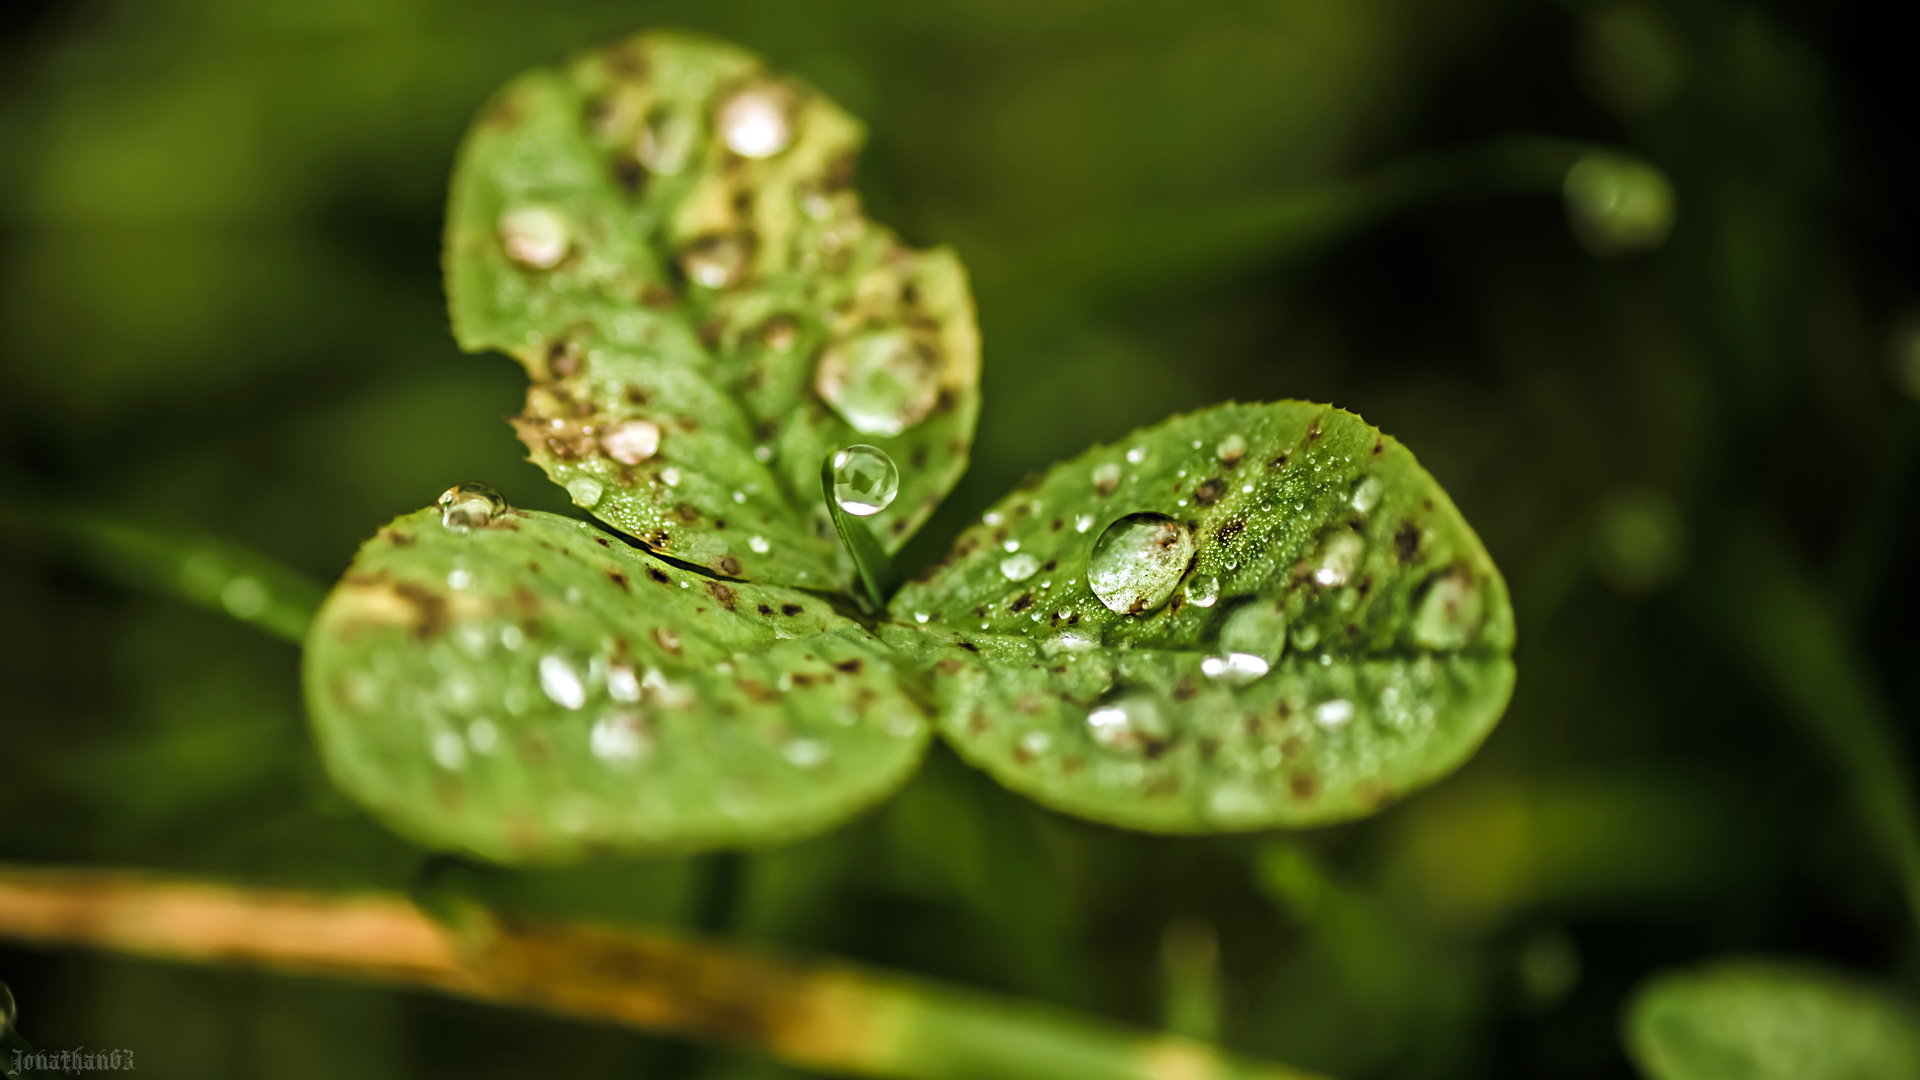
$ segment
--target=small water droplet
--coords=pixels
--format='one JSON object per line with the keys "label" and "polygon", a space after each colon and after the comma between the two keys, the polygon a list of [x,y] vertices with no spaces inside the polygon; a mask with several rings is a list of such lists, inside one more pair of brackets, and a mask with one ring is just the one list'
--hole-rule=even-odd
{"label": "small water droplet", "polygon": [[791,764],[801,768],[814,768],[824,763],[829,758],[829,747],[819,740],[802,738],[790,741],[783,748],[783,754]]}
{"label": "small water droplet", "polygon": [[1076,532],[1084,534],[1092,528],[1096,520],[1093,515],[1087,514],[1077,515],[1075,521],[1075,526]]}
{"label": "small water droplet", "polygon": [[1187,594],[1189,602],[1201,608],[1209,608],[1215,604],[1219,595],[1220,583],[1216,577],[1209,575],[1197,575],[1188,583]]}
{"label": "small water droplet", "polygon": [[1351,720],[1354,714],[1354,708],[1350,701],[1343,699],[1334,699],[1320,703],[1314,709],[1314,721],[1323,727],[1332,728],[1340,726]]}
{"label": "small water droplet", "polygon": [[439,731],[434,734],[431,740],[431,751],[435,761],[444,768],[450,770],[459,770],[464,766],[466,759],[466,744],[459,734],[449,731]]}
{"label": "small water droplet", "polygon": [[509,624],[501,627],[498,636],[503,647],[510,651],[517,651],[523,643],[524,636],[521,630],[516,626]]}
{"label": "small water droplet", "polygon": [[669,466],[660,472],[659,477],[668,487],[676,487],[681,482],[682,474],[677,467]]}
{"label": "small water droplet", "polygon": [[693,114],[684,109],[662,106],[651,111],[642,125],[635,149],[636,158],[651,172],[669,176],[679,174],[692,159],[699,137],[699,121]]}
{"label": "small water droplet", "polygon": [[1248,653],[1230,653],[1224,656],[1211,656],[1204,658],[1201,665],[1203,674],[1212,679],[1236,686],[1252,682],[1268,673],[1270,666],[1264,658]]}
{"label": "small water droplet", "polygon": [[1144,754],[1153,745],[1167,739],[1170,731],[1158,703],[1151,698],[1138,695],[1125,695],[1089,712],[1086,721],[1094,742],[1107,749],[1123,753]]}
{"label": "small water droplet", "polygon": [[1365,541],[1358,534],[1344,528],[1335,532],[1324,542],[1312,576],[1315,583],[1324,587],[1345,585],[1358,566],[1365,547]]}
{"label": "small water droplet", "polygon": [[645,717],[629,709],[605,715],[595,722],[589,733],[590,750],[596,757],[613,765],[628,765],[646,756],[652,748],[652,739]]}
{"label": "small water droplet", "polygon": [[566,490],[574,504],[583,508],[590,509],[597,505],[604,492],[604,485],[598,480],[588,476],[577,476],[566,482]]}
{"label": "small water droplet", "polygon": [[753,454],[756,460],[762,463],[770,462],[773,455],[772,447],[767,445],[759,445],[754,448]]}
{"label": "small water droplet", "polygon": [[843,511],[859,516],[869,516],[886,508],[895,499],[899,484],[898,472],[891,458],[879,448],[858,443],[840,450],[833,456],[834,498]]}
{"label": "small water droplet", "polygon": [[578,674],[565,658],[555,654],[550,654],[541,658],[538,666],[541,688],[552,701],[570,710],[578,710],[584,705],[586,696],[585,688]]}
{"label": "small water droplet", "polygon": [[483,755],[492,753],[498,744],[498,728],[490,721],[483,718],[472,721],[467,730],[467,740],[475,752]]}
{"label": "small water droplet", "polygon": [[1002,560],[999,567],[1002,574],[1010,581],[1019,582],[1032,577],[1038,571],[1039,565],[1038,560],[1031,553],[1019,553]]}
{"label": "small water droplet", "polygon": [[924,420],[938,400],[939,376],[935,355],[903,328],[875,329],[833,342],[821,353],[815,376],[815,389],[853,428],[867,435],[896,435]]}
{"label": "small water droplet", "polygon": [[755,553],[760,554],[766,554],[770,549],[769,542],[762,536],[755,535],[749,538],[748,543],[749,548]]}
{"label": "small water droplet", "polygon": [[1004,550],[1009,553],[1018,551],[1021,545],[1017,539],[1009,539],[1002,544]]}
{"label": "small water droplet", "polygon": [[680,253],[680,261],[687,278],[700,286],[713,289],[727,288],[743,279],[749,267],[751,255],[751,244],[745,237],[728,234],[705,236],[695,241]]}
{"label": "small water droplet", "polygon": [[737,491],[733,493],[733,502],[742,503],[747,501],[747,493],[743,491]]}
{"label": "small water droplet", "polygon": [[1091,479],[1097,493],[1103,496],[1110,495],[1117,487],[1123,475],[1121,466],[1113,461],[1098,466],[1092,471]]}
{"label": "small water droplet", "polygon": [[1458,649],[1469,643],[1477,632],[1484,614],[1484,604],[1480,587],[1470,578],[1461,573],[1447,573],[1433,580],[1420,604],[1410,629],[1416,643],[1431,649]]}
{"label": "small water droplet", "polygon": [[514,686],[507,689],[502,696],[502,702],[507,711],[516,716],[524,715],[529,705],[528,694],[524,688]]}
{"label": "small water droplet", "polygon": [[925,624],[929,621],[929,615],[925,612],[916,612],[912,614],[916,623]]}
{"label": "small water droplet", "polygon": [[1139,464],[1144,461],[1147,453],[1144,447],[1135,447],[1128,450],[1126,454],[1126,458],[1129,463],[1135,464]]}
{"label": "small water droplet", "polygon": [[571,245],[571,228],[566,218],[554,207],[543,205],[530,205],[510,209],[499,219],[498,230],[503,247],[512,259],[532,269],[546,270],[558,265],[565,257]]}
{"label": "small water droplet", "polygon": [[1312,624],[1303,624],[1291,630],[1290,639],[1290,644],[1297,651],[1305,651],[1310,650],[1316,646],[1319,640],[1319,630],[1317,626]]}
{"label": "small water droplet", "polygon": [[1216,458],[1224,465],[1231,467],[1235,466],[1244,458],[1247,451],[1247,445],[1244,437],[1238,434],[1232,434],[1221,441],[1216,447]]}
{"label": "small water droplet", "polygon": [[996,511],[989,510],[982,516],[983,523],[989,526],[996,526],[1001,525],[1004,519],[1002,514]]}
{"label": "small water droplet", "polygon": [[456,590],[463,590],[470,587],[473,582],[473,576],[471,572],[463,568],[457,568],[449,571],[446,579],[449,588]]}
{"label": "small water droplet", "polygon": [[656,423],[643,420],[625,420],[609,426],[601,437],[601,445],[608,457],[623,464],[636,465],[653,457],[658,450],[661,439],[661,429]]}
{"label": "small water droplet", "polygon": [[490,486],[482,483],[462,483],[450,488],[439,497],[436,504],[442,514],[442,526],[454,532],[465,533],[474,528],[488,527],[494,518],[506,512],[508,505],[500,493]]}
{"label": "small water droplet", "polygon": [[779,153],[789,146],[794,135],[790,113],[794,103],[790,94],[783,88],[770,84],[757,84],[735,91],[721,103],[716,113],[716,126],[725,145],[740,156],[752,159],[763,159]]}
{"label": "small water droplet", "polygon": [[1037,756],[1046,752],[1051,746],[1051,736],[1043,730],[1034,729],[1023,733],[1019,739],[1019,746],[1030,755]]}
{"label": "small water droplet", "polygon": [[1259,658],[1269,665],[1277,663],[1286,646],[1287,624],[1285,614],[1275,601],[1255,600],[1232,611],[1221,628],[1220,647],[1230,653],[1248,654]]}
{"label": "small water droplet", "polygon": [[1122,614],[1137,614],[1156,609],[1168,599],[1186,571],[1195,549],[1191,535],[1167,516],[1155,513],[1134,513],[1117,520],[1107,528],[1096,542],[1089,562],[1088,584],[1106,607]]}
{"label": "small water droplet", "polygon": [[1356,483],[1351,496],[1350,503],[1354,509],[1362,513],[1368,513],[1377,506],[1384,492],[1385,483],[1375,476],[1367,476]]}

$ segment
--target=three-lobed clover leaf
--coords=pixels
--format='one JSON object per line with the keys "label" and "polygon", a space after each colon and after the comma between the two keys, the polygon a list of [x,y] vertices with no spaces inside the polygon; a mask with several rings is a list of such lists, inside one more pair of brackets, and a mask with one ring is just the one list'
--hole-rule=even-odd
{"label": "three-lobed clover leaf", "polygon": [[817,596],[782,587],[726,582],[667,565],[590,525],[554,515],[513,511],[468,492],[464,503],[401,517],[369,541],[315,618],[304,660],[312,729],[335,782],[400,832],[433,847],[461,849],[511,863],[557,862],[598,854],[697,848],[788,839],[835,824],[889,793],[917,768],[929,729],[898,656]]}
{"label": "three-lobed clover leaf", "polygon": [[876,443],[902,465],[900,495],[872,524],[888,552],[902,545],[964,472],[978,409],[979,344],[965,272],[951,252],[907,250],[891,231],[865,219],[849,180],[865,129],[829,100],[732,46],[682,35],[647,34],[511,82],[482,115],[462,149],[452,184],[445,266],[456,337],[467,350],[506,350],[523,364],[534,382],[515,425],[534,459],[582,507],[658,552],[725,576],[813,588],[845,588],[853,573],[817,495],[820,460],[842,444]]}
{"label": "three-lobed clover leaf", "polygon": [[962,536],[941,566],[896,594],[882,638],[933,670],[942,732],[961,753],[1011,787],[1068,813],[1135,828],[1181,832],[1307,825],[1360,816],[1457,768],[1490,731],[1512,691],[1514,622],[1504,582],[1471,528],[1407,449],[1348,412],[1301,402],[1221,406],[1171,420],[1061,465],[1000,502]]}

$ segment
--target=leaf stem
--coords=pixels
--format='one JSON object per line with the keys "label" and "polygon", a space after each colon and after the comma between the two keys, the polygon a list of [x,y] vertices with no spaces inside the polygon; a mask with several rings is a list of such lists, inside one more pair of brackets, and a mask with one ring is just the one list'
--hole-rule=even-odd
{"label": "leaf stem", "polygon": [[835,528],[851,557],[868,597],[878,610],[884,610],[888,602],[905,580],[865,523],[846,512],[835,497],[834,454],[830,452],[823,461],[821,474],[824,497]]}
{"label": "leaf stem", "polygon": [[842,1074],[917,1080],[1315,1080],[1297,1069],[1233,1058],[1202,1042],[1141,1031],[1057,1008],[842,964],[779,959],[651,931],[516,921],[485,913],[436,924],[400,895],[345,895],[265,889],[125,872],[31,869],[0,865],[0,938],[47,946],[76,945],[180,962],[256,966],[284,972],[412,986],[479,1001],[748,1047],[790,1064]]}

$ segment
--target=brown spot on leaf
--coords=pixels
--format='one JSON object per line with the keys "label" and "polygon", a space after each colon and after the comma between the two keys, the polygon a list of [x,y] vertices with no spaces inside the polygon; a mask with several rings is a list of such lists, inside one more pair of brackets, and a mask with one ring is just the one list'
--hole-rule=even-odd
{"label": "brown spot on leaf", "polygon": [[679,635],[671,628],[662,626],[654,629],[653,636],[661,648],[670,654],[677,657],[682,654],[682,644]]}
{"label": "brown spot on leaf", "polygon": [[1213,505],[1227,489],[1224,481],[1218,478],[1211,478],[1198,485],[1194,491],[1194,498],[1200,505],[1207,506]]}
{"label": "brown spot on leaf", "polygon": [[803,606],[795,603],[786,603],[781,606],[781,613],[789,617],[800,616],[804,611]]}
{"label": "brown spot on leaf", "polygon": [[625,590],[630,590],[630,585],[626,575],[618,571],[609,569],[605,572],[608,578],[616,585]]}
{"label": "brown spot on leaf", "polygon": [[1394,546],[1397,559],[1403,564],[1413,561],[1418,552],[1421,539],[1420,529],[1410,520],[1403,522],[1394,535]]}
{"label": "brown spot on leaf", "polygon": [[733,589],[724,583],[717,581],[708,581],[707,590],[729,613],[736,609],[736,595]]}
{"label": "brown spot on leaf", "polygon": [[670,583],[670,577],[660,569],[653,567],[648,567],[646,571],[650,579],[657,583],[665,585]]}
{"label": "brown spot on leaf", "polygon": [[1244,520],[1235,519],[1221,524],[1216,530],[1216,540],[1222,544],[1230,543],[1234,538],[1246,528]]}
{"label": "brown spot on leaf", "polygon": [[1289,788],[1294,797],[1302,800],[1312,798],[1317,789],[1317,780],[1312,774],[1300,773],[1291,777],[1288,782]]}
{"label": "brown spot on leaf", "polygon": [[849,674],[857,674],[863,669],[863,663],[859,658],[854,658],[839,662],[833,665],[837,670]]}
{"label": "brown spot on leaf", "polygon": [[722,555],[714,565],[716,570],[729,576],[738,577],[742,572],[742,566],[738,559],[730,555]]}
{"label": "brown spot on leaf", "polygon": [[770,617],[775,614],[773,609],[765,603],[761,603],[756,607],[759,614],[766,617]]}
{"label": "brown spot on leaf", "polygon": [[963,666],[961,662],[955,659],[947,658],[936,663],[935,667],[937,672],[943,675],[951,676],[957,674]]}

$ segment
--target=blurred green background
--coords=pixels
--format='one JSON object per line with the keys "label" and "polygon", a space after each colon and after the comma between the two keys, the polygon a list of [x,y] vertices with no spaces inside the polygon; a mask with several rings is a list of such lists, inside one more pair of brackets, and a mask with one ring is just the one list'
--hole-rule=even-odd
{"label": "blurred green background", "polygon": [[[1737,951],[1802,955],[1894,983],[1920,984],[1913,918],[1880,837],[1912,827],[1856,810],[1863,769],[1907,768],[1904,729],[1920,711],[1920,483],[1915,474],[1920,358],[1911,65],[1889,4],[1236,0],[1199,4],[1038,0],[507,4],[498,0],[169,1],[12,6],[0,68],[0,487],[0,764],[0,861],[166,868],[296,885],[406,887],[423,858],[329,789],[303,731],[295,648],[213,613],[123,587],[32,525],[41,508],[83,510],[236,540],[329,582],[376,527],[463,479],[488,479],[518,505],[572,513],[501,420],[520,407],[524,376],[503,356],[462,357],[451,343],[438,276],[442,201],[457,139],[488,93],[516,72],[644,27],[719,33],[810,79],[872,125],[859,182],[872,214],[919,244],[953,243],[973,271],[985,343],[985,405],[972,473],[901,561],[911,573],[1024,473],[1177,411],[1228,399],[1311,398],[1348,407],[1406,442],[1453,495],[1510,578],[1521,628],[1519,692],[1501,729],[1461,774],[1367,822],[1304,834],[1180,840],[1133,835],[1055,817],[939,752],[900,797],[844,829],[782,850],[497,876],[500,895],[528,909],[681,928],[882,964],[1221,1039],[1229,1047],[1351,1077],[1630,1077],[1616,1033],[1622,1000],[1647,972]],[[0,947],[27,1034],[43,1047],[131,1048],[148,1075],[190,1077],[774,1077],[787,1071],[734,1052],[363,987]],[[1604,259],[1582,248],[1555,187],[1481,176],[1367,220],[1241,228],[1240,210],[1340,194],[1410,163],[1456,160],[1515,135],[1593,142],[1645,158],[1672,178],[1679,217],[1659,251]],[[1751,601],[1784,590],[1824,614],[1783,637]]]}

